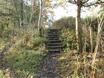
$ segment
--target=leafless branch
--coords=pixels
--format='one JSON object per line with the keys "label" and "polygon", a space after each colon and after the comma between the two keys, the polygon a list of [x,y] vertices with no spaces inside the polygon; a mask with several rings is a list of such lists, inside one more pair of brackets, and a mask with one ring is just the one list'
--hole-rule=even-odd
{"label": "leafless branch", "polygon": [[75,3],[78,3],[76,2],[78,1],[74,0]]}
{"label": "leafless branch", "polygon": [[89,3],[83,4],[84,7],[88,7],[100,4],[104,4],[104,2],[97,2],[93,3]]}
{"label": "leafless branch", "polygon": [[83,3],[81,4],[84,4],[88,2],[90,0],[86,0],[81,2]]}
{"label": "leafless branch", "polygon": [[76,0],[70,0],[67,2],[74,4],[76,4]]}

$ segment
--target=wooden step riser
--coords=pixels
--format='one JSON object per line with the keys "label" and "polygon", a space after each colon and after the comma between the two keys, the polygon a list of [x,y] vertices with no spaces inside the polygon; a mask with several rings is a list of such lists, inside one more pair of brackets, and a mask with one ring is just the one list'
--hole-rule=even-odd
{"label": "wooden step riser", "polygon": [[58,34],[62,32],[56,31],[49,31],[46,33],[54,33],[52,34],[57,33],[58,33]]}
{"label": "wooden step riser", "polygon": [[60,45],[61,46],[46,46],[46,48],[59,49],[57,48],[61,49],[64,47]]}
{"label": "wooden step riser", "polygon": [[48,43],[50,42],[46,43],[46,45],[52,45],[50,44],[58,46],[56,45],[62,45],[62,42],[58,43],[50,43],[52,42]]}
{"label": "wooden step riser", "polygon": [[60,32],[54,31],[48,31],[47,34],[60,34]]}
{"label": "wooden step riser", "polygon": [[59,38],[59,36],[48,36],[45,38]]}
{"label": "wooden step riser", "polygon": [[60,52],[62,50],[48,50],[48,52]]}
{"label": "wooden step riser", "polygon": [[59,34],[62,32],[56,31],[48,31],[47,33]]}
{"label": "wooden step riser", "polygon": [[55,40],[61,40],[58,38],[48,38],[46,39],[50,41]]}
{"label": "wooden step riser", "polygon": [[49,49],[47,50],[52,49],[61,49],[59,50],[63,49],[59,47],[51,47],[46,49]]}
{"label": "wooden step riser", "polygon": [[55,53],[59,52],[59,53],[63,50],[59,49],[61,50],[49,50],[47,51],[51,53]]}
{"label": "wooden step riser", "polygon": [[59,35],[57,34],[51,34],[50,36],[50,34],[45,37],[59,37]]}
{"label": "wooden step riser", "polygon": [[50,53],[60,53],[62,51],[47,51]]}
{"label": "wooden step riser", "polygon": [[60,39],[59,41],[57,40],[58,41],[53,40],[55,41],[49,40],[48,39],[47,43],[61,43]]}
{"label": "wooden step riser", "polygon": [[63,46],[62,45],[58,46],[47,46],[46,44],[46,48],[54,47],[52,48],[56,47],[55,48],[59,47],[57,48],[62,48]]}
{"label": "wooden step riser", "polygon": [[46,32],[61,32],[58,30],[49,30]]}
{"label": "wooden step riser", "polygon": [[46,36],[46,38],[59,38],[59,36]]}
{"label": "wooden step riser", "polygon": [[47,44],[47,46],[61,46],[61,44]]}
{"label": "wooden step riser", "polygon": [[59,36],[61,34],[57,33],[47,33],[48,36],[55,35],[55,36]]}

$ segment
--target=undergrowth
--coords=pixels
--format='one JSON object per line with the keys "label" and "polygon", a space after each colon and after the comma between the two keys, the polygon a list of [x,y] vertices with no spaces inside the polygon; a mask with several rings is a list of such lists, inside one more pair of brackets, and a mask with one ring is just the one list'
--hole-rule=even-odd
{"label": "undergrowth", "polygon": [[61,54],[59,58],[60,65],[59,68],[59,72],[62,77],[63,78],[93,78],[92,74],[93,75],[94,75],[95,78],[104,78],[104,62],[103,57],[100,57],[102,56],[98,54],[96,60],[94,67],[91,66],[93,65],[91,65],[93,53],[90,53],[84,52],[80,54],[79,54],[75,51],[69,51],[71,52],[63,53]]}
{"label": "undergrowth", "polygon": [[[42,60],[46,53],[45,52],[45,48],[44,43],[45,39],[43,37],[39,37],[39,36],[30,32],[31,33],[26,32],[24,33],[20,33],[21,35],[12,36],[10,33],[10,37],[4,36],[1,38],[0,39],[0,49],[1,51],[6,47],[4,46],[8,44],[6,43],[11,43],[16,44],[6,52],[5,51],[5,55],[3,59],[3,63],[4,65],[2,69],[0,69],[0,78],[26,78],[35,77],[37,75],[39,67],[40,67],[40,62],[41,64]],[[6,39],[9,41],[4,40]],[[19,34],[18,32],[17,34]]]}

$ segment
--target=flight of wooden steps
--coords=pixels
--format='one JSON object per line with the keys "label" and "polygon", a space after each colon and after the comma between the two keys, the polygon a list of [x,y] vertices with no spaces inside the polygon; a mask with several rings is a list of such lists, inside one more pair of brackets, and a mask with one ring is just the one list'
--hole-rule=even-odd
{"label": "flight of wooden steps", "polygon": [[55,53],[63,51],[62,50],[62,41],[60,39],[60,30],[58,29],[48,29],[46,39],[47,39],[46,46],[47,49],[49,53]]}

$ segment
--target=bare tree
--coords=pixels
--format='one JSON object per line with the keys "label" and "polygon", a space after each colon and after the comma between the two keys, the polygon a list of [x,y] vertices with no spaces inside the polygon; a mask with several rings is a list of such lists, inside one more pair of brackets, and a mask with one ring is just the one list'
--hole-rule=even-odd
{"label": "bare tree", "polygon": [[82,34],[81,21],[81,11],[82,7],[88,7],[98,4],[104,3],[104,1],[103,0],[99,0],[93,1],[92,2],[89,0],[68,0],[69,2],[76,5],[77,6],[77,10],[76,23],[76,36],[77,44],[77,48],[78,52],[82,52],[82,35],[81,32]]}
{"label": "bare tree", "polygon": [[21,0],[21,26],[24,26],[24,2],[25,1]]}
{"label": "bare tree", "polygon": [[39,7],[40,11],[39,12],[38,25],[38,30],[41,36],[41,24],[42,12],[42,0],[39,0]]}
{"label": "bare tree", "polygon": [[96,60],[98,52],[99,47],[101,40],[101,34],[103,30],[101,29],[103,29],[104,21],[104,14],[102,17],[101,16],[99,20],[98,18],[98,27],[96,39],[96,45],[94,51],[94,53],[92,57],[93,57],[92,62],[92,64],[91,65],[93,70],[91,72],[91,77],[89,78],[95,78],[95,69],[93,68],[95,65]]}

